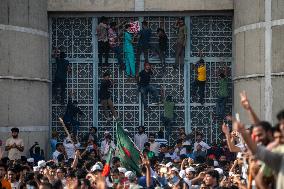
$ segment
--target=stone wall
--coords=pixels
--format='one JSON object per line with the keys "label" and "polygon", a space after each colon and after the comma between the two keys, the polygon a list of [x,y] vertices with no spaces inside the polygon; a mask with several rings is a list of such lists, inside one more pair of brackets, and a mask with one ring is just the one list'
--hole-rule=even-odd
{"label": "stone wall", "polygon": [[25,155],[29,147],[37,141],[43,148],[47,149],[48,142],[49,122],[49,87],[48,44],[48,35],[47,2],[44,0],[2,0],[0,4],[0,86],[1,90],[0,97],[0,121],[1,125],[0,130],[0,139],[4,141],[10,136],[10,129],[17,126],[20,130],[20,136],[24,138],[25,148]]}

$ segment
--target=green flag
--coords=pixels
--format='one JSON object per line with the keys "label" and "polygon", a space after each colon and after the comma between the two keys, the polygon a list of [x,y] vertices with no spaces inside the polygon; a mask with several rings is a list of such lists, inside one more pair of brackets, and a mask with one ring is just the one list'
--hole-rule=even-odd
{"label": "green flag", "polygon": [[119,156],[122,164],[125,168],[134,172],[136,172],[136,175],[140,175],[140,170],[139,165],[141,161],[140,158],[140,153],[138,149],[136,148],[134,144],[120,125],[117,121],[116,126],[117,131],[116,136],[117,142],[117,146],[119,150]]}

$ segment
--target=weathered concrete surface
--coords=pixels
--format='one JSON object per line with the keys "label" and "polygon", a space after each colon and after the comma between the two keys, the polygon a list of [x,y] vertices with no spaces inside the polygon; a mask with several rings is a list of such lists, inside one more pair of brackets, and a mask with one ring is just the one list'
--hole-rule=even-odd
{"label": "weathered concrete surface", "polygon": [[248,116],[246,112],[242,107],[240,103],[240,98],[239,93],[245,90],[249,98],[251,104],[256,113],[260,118],[264,117],[264,79],[262,78],[257,78],[259,79],[242,80],[234,82],[234,112],[240,114],[240,118],[242,122],[246,124],[250,124],[251,123]]}
{"label": "weathered concrete surface", "polygon": [[48,11],[134,11],[135,3],[134,5],[134,0],[48,0]]}
{"label": "weathered concrete surface", "polygon": [[242,26],[255,23],[264,21],[264,1],[262,0],[234,0],[234,17],[235,29],[240,28],[238,27]]}
{"label": "weathered concrete surface", "polygon": [[[36,141],[40,143],[45,148],[44,144],[48,145],[49,106],[49,91],[50,83],[42,81],[19,80],[17,78],[21,77],[35,79],[33,78],[49,79],[48,54],[48,37],[29,33],[30,29],[35,29],[47,32],[48,25],[47,18],[47,0],[2,0],[0,4],[0,23],[9,26],[14,26],[25,27],[28,32],[17,31],[21,28],[14,28],[7,30],[0,30],[0,86],[1,90],[0,99],[0,115],[1,129],[0,136],[2,140],[10,136],[10,127],[17,127],[21,130],[24,128],[31,128],[28,132],[21,133],[21,137],[25,140],[26,150]],[[2,77],[14,77],[17,80],[4,79]]]}
{"label": "weathered concrete surface", "polygon": [[276,77],[272,78],[273,96],[273,107],[272,112],[274,123],[278,123],[277,122],[276,116],[279,111],[284,109],[284,101],[283,103],[284,95],[284,78],[283,76],[281,77]]}
{"label": "weathered concrete surface", "polygon": [[145,0],[145,10],[150,11],[174,11],[195,10],[232,10],[233,8],[233,1],[231,0],[181,0],[174,1],[170,0]]}
{"label": "weathered concrete surface", "polygon": [[272,0],[272,18],[273,20],[284,19],[284,1],[282,0]]}
{"label": "weathered concrete surface", "polygon": [[235,76],[241,76],[253,74],[260,74],[264,73],[264,29],[254,29],[256,30],[251,30],[244,32],[239,33],[235,35],[236,39],[236,43],[235,54],[236,54],[235,61],[236,65]]}
{"label": "weathered concrete surface", "polygon": [[[284,25],[280,26],[276,26],[272,27],[272,72],[276,73],[279,72],[284,72],[284,44],[283,46],[284,40]],[[283,87],[284,89],[284,84]]]}
{"label": "weathered concrete surface", "polygon": [[[48,0],[48,11],[135,11],[135,0]],[[231,0],[179,0],[175,1],[171,0],[144,0],[145,11],[179,11],[188,10],[186,11],[195,10],[233,10],[233,1]]]}

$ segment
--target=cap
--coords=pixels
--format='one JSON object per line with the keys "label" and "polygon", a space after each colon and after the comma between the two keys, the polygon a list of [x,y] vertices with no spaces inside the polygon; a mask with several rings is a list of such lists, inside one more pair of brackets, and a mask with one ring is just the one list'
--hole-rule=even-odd
{"label": "cap", "polygon": [[118,169],[120,173],[124,173],[124,175],[127,171],[126,168],[120,167],[118,167]]}
{"label": "cap", "polygon": [[97,171],[101,171],[102,169],[98,164],[95,164],[93,167],[92,165],[91,172]]}
{"label": "cap", "polygon": [[104,134],[104,135],[109,134],[111,133],[109,131],[105,131]]}
{"label": "cap", "polygon": [[215,160],[214,163],[214,167],[218,167],[219,165],[218,161]]}
{"label": "cap", "polygon": [[136,175],[131,171],[126,171],[125,173],[125,177],[131,180],[135,179],[136,177]]}
{"label": "cap", "polygon": [[40,160],[39,162],[38,160],[38,167],[45,167],[46,166],[46,162],[44,160]]}
{"label": "cap", "polygon": [[179,173],[179,170],[175,167],[171,168],[171,171],[175,171],[175,172]]}
{"label": "cap", "polygon": [[28,158],[27,161],[29,163],[34,163],[34,158]]}
{"label": "cap", "polygon": [[95,165],[101,166],[100,167],[102,170],[104,166],[103,165],[101,162],[97,162]]}
{"label": "cap", "polygon": [[223,170],[220,168],[215,168],[214,170],[218,171],[219,175],[223,175]]}
{"label": "cap", "polygon": [[196,170],[192,167],[191,166],[185,169],[186,174],[188,174],[190,172],[196,172]]}
{"label": "cap", "polygon": [[166,165],[167,168],[168,166],[168,168],[172,166],[174,164],[172,162],[168,162]]}
{"label": "cap", "polygon": [[187,142],[183,142],[182,145],[185,146],[191,145],[189,141],[185,141]]}

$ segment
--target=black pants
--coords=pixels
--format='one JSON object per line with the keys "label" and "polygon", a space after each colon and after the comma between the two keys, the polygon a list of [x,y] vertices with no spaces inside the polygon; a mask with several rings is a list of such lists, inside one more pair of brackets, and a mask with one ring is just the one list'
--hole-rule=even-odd
{"label": "black pants", "polygon": [[102,58],[104,55],[105,61],[106,65],[108,62],[109,51],[110,51],[109,43],[108,41],[104,42],[102,41],[98,41],[98,53],[99,63],[102,63]]}
{"label": "black pants", "polygon": [[197,96],[198,93],[199,99],[199,103],[203,104],[204,103],[205,91],[205,87],[206,81],[203,81],[195,80],[194,84],[193,82],[191,89],[192,87],[191,94],[192,92],[193,96]]}
{"label": "black pants", "polygon": [[64,80],[65,79],[61,79],[55,78],[54,82],[53,83],[52,92],[53,90],[53,96],[57,96],[58,92],[58,88],[60,88],[60,91],[61,103],[64,103],[65,96],[66,84],[66,79]]}

